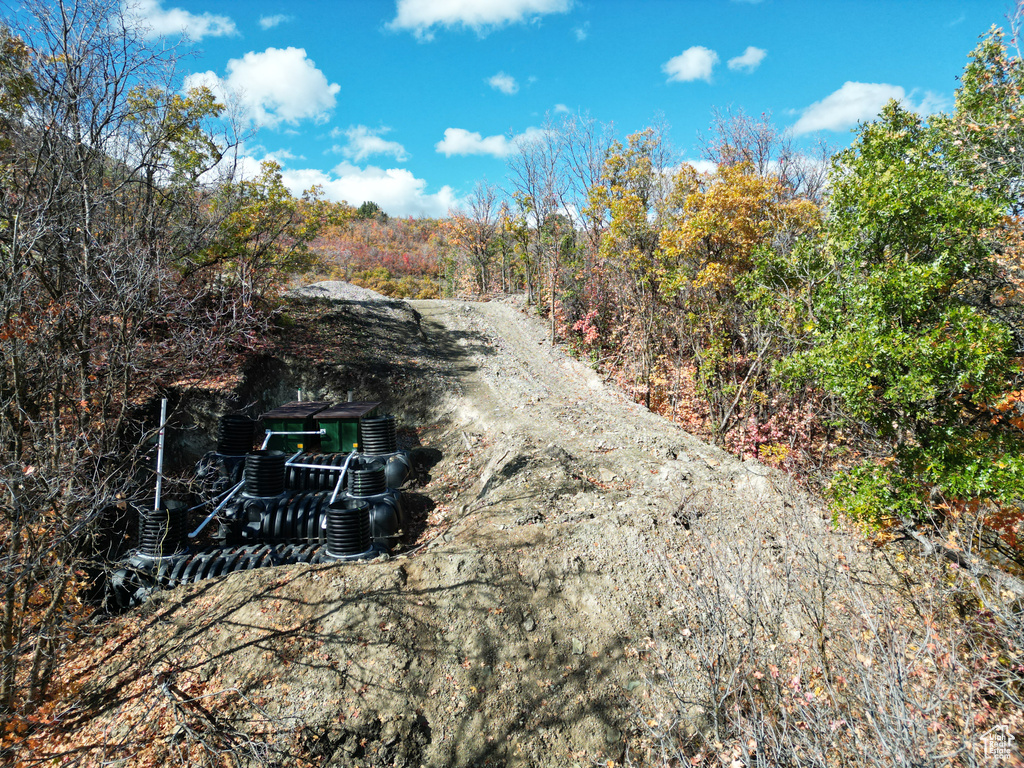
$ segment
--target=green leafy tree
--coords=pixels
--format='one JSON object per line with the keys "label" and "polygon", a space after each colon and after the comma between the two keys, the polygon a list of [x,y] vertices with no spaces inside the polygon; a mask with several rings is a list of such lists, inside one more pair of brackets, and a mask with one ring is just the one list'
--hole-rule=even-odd
{"label": "green leafy tree", "polygon": [[720,441],[746,416],[744,401],[766,375],[771,352],[780,348],[774,327],[755,318],[753,285],[745,279],[754,267],[755,255],[783,257],[796,239],[812,234],[819,222],[819,206],[793,193],[778,177],[745,161],[720,166],[714,174],[701,175],[686,167],[677,174],[669,212],[662,231],[663,294],[675,305],[679,341],[695,365],[697,383],[710,409],[712,434]]}
{"label": "green leafy tree", "polygon": [[974,50],[961,78],[961,87],[957,93],[955,114],[949,125],[956,157],[964,173],[989,193],[1006,202],[1010,216],[1018,217],[1024,213],[1024,120],[1021,113],[1021,105],[1024,100],[1024,68],[1019,55],[1012,56],[1006,44],[1004,33],[999,29],[993,29]]}
{"label": "green leafy tree", "polygon": [[11,122],[20,119],[27,105],[37,93],[36,83],[30,71],[30,51],[22,40],[5,27],[0,30],[0,125],[4,129],[0,141],[0,149],[10,149],[11,137],[15,127]]}
{"label": "green leafy tree", "polygon": [[293,197],[284,183],[279,164],[265,160],[257,177],[224,183],[214,201],[213,210],[220,222],[219,231],[213,243],[202,252],[196,267],[216,267],[228,282],[238,288],[247,302],[266,295],[294,274],[309,269],[315,256],[309,245],[326,225],[338,223],[348,216],[347,206],[332,204],[322,199],[319,188],[311,188],[300,198]]}
{"label": "green leafy tree", "polygon": [[361,220],[372,219],[376,220],[382,223],[386,223],[389,217],[378,204],[372,201],[364,201],[358,208],[356,212],[356,218]]}
{"label": "green leafy tree", "polygon": [[813,350],[794,356],[789,364],[839,397],[849,416],[882,442],[886,459],[861,465],[837,480],[832,489],[838,505],[862,517],[922,516],[937,492],[951,497],[1013,500],[1024,492],[1024,463],[1021,431],[1000,417],[998,407],[1019,375],[1011,329],[971,299],[977,280],[989,286],[998,272],[989,235],[1007,213],[1007,198],[986,193],[984,181],[963,171],[950,122],[942,117],[929,122],[891,102],[877,121],[862,127],[855,145],[835,158],[827,243],[831,272],[814,297]]}

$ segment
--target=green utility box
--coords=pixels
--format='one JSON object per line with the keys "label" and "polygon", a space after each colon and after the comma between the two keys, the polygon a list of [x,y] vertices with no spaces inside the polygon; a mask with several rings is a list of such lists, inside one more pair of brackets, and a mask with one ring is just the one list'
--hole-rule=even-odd
{"label": "green utility box", "polygon": [[331,406],[316,413],[314,417],[317,428],[326,431],[321,440],[321,450],[325,453],[348,453],[358,449],[359,422],[362,418],[375,416],[380,402],[347,402]]}
{"label": "green utility box", "polygon": [[298,401],[286,404],[263,414],[262,419],[264,429],[274,432],[294,434],[273,434],[267,446],[268,450],[278,450],[291,453],[301,450],[308,452],[320,451],[322,443],[320,436],[314,434],[320,427],[313,418],[331,404],[327,402],[313,401]]}

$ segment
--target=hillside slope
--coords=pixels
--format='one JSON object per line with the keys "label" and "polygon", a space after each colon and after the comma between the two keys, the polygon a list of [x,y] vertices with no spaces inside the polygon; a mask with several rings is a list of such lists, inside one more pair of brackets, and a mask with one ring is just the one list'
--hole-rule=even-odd
{"label": "hillside slope", "polygon": [[[772,632],[810,638],[797,582],[771,569],[793,573],[792,552],[812,553],[820,564],[840,559],[881,589],[891,571],[855,539],[834,532],[811,502],[760,464],[738,461],[623,398],[588,369],[544,343],[544,327],[511,302],[417,301],[410,304],[412,336],[394,341],[392,383],[398,391],[414,370],[416,391],[431,382],[429,412],[410,440],[424,472],[422,484],[407,495],[417,518],[404,551],[386,560],[356,565],[302,565],[239,573],[159,594],[143,607],[113,621],[67,670],[72,732],[33,743],[39,755],[74,747],[65,757],[82,765],[121,759],[130,765],[237,761],[243,764],[362,766],[567,766],[655,758],[642,713],[681,711],[675,730],[712,736],[716,723],[706,707],[706,677],[696,663],[694,632],[709,609],[705,593],[686,588],[679,573],[710,561],[714,547],[725,546],[719,563],[736,561],[738,583],[759,582],[758,597],[777,620]],[[360,301],[359,314],[374,313],[372,301]]]}

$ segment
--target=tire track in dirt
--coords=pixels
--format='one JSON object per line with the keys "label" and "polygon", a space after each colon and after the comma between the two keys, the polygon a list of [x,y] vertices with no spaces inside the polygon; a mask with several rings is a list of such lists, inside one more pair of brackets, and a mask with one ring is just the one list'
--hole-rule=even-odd
{"label": "tire track in dirt", "polygon": [[676,425],[633,402],[582,363],[549,344],[545,326],[535,317],[526,315],[518,305],[510,302],[419,301],[410,303],[422,316],[422,326],[434,349],[451,349],[452,341],[461,352],[453,366],[466,397],[460,415],[467,422],[501,434],[524,432],[574,453],[602,454],[610,472],[620,476],[635,475],[637,466],[658,473],[665,461],[697,462],[699,484],[722,489],[736,481],[764,486],[765,468],[753,462],[741,462],[734,457],[691,436]]}

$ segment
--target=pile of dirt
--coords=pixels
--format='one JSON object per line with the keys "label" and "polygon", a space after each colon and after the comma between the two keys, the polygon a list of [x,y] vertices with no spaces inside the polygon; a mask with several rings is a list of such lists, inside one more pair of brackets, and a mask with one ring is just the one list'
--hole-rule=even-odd
{"label": "pile of dirt", "polygon": [[[74,738],[86,762],[103,759],[210,761],[230,752],[240,764],[363,766],[584,766],[627,759],[644,737],[635,714],[646,706],[665,657],[650,653],[656,640],[683,639],[686,607],[673,593],[671,554],[693,546],[692,531],[710,514],[717,535],[763,537],[757,510],[788,510],[787,525],[826,528],[819,510],[784,481],[756,463],[738,461],[623,398],[587,368],[544,343],[544,329],[512,302],[417,301],[408,306],[361,296],[331,303],[324,326],[345,334],[334,361],[307,368],[287,359],[281,387],[302,384],[311,397],[333,397],[353,387],[363,399],[382,399],[405,419],[404,439],[419,463],[420,485],[410,490],[414,519],[401,550],[389,558],[359,565],[301,565],[230,575],[160,594],[140,609],[107,623],[77,670],[79,707]],[[672,664],[684,698],[699,699],[685,653],[678,650]]]}
{"label": "pile of dirt", "polygon": [[372,290],[344,281],[323,281],[302,286],[287,293],[290,298],[313,298],[331,301],[353,301],[383,303],[390,302],[388,298]]}

